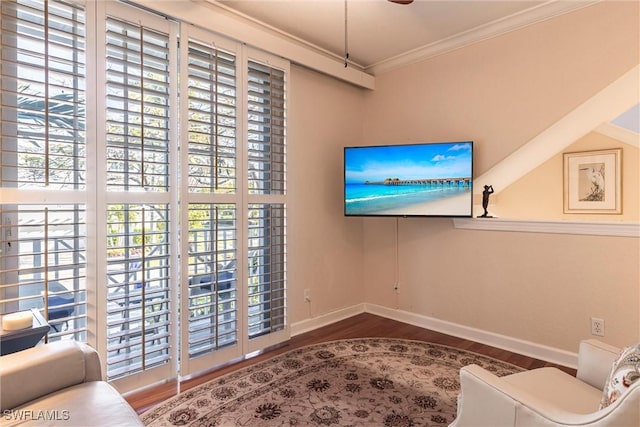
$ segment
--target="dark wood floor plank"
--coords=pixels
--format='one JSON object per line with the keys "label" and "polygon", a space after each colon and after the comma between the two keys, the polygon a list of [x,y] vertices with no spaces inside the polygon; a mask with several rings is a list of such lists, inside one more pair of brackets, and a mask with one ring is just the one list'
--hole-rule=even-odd
{"label": "dark wood floor plank", "polygon": [[[469,351],[488,356],[528,369],[550,366],[557,367],[575,376],[575,370],[504,350],[404,323],[388,319],[368,313],[363,313],[333,324],[293,337],[286,343],[252,358],[224,366],[184,381],[180,385],[180,391],[184,391],[236,370],[294,349],[314,344],[341,339],[376,337],[398,338],[436,343]],[[128,395],[126,399],[138,413],[142,413],[159,403],[175,395],[177,387],[175,381]]]}

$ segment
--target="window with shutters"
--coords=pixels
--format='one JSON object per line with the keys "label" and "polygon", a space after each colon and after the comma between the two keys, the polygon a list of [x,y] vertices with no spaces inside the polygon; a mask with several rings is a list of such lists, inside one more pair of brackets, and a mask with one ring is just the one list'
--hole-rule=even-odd
{"label": "window with shutters", "polygon": [[216,204],[189,204],[189,220],[188,305],[189,309],[188,328],[188,343],[189,357],[193,357],[238,343],[237,241],[236,209],[234,205]]}
{"label": "window with shutters", "polygon": [[285,101],[284,95],[285,91],[284,71],[249,60],[248,69],[248,170],[249,190],[251,194],[279,195],[285,194]]}
{"label": "window with shutters", "polygon": [[248,311],[248,333],[250,338],[254,338],[283,329],[285,325],[285,210],[284,204],[253,204],[249,206],[249,228],[248,238],[249,242]]}
{"label": "window with shutters", "polygon": [[[82,6],[66,1],[17,0],[0,2],[1,91],[0,196],[0,312],[5,313],[38,308],[52,327],[47,340],[70,339],[87,340],[86,237],[85,68],[85,12]],[[51,198],[52,191],[61,195]]]}
{"label": "window with shutters", "polygon": [[[236,71],[237,63],[235,54],[198,38],[198,33],[185,31],[184,38],[188,40],[187,57],[184,71],[188,78],[185,82],[187,87],[183,95],[187,96],[188,123],[186,131],[188,138],[188,185],[186,197],[190,202],[187,214],[188,218],[188,354],[189,358],[211,353],[238,343],[238,320],[237,205],[238,199],[237,176],[237,92]],[[222,203],[209,203],[217,199]]]}
{"label": "window with shutters", "polygon": [[170,215],[167,205],[148,205],[124,204],[108,206],[107,263],[107,372],[109,379],[114,379],[147,369],[156,365],[166,363],[169,354],[170,294],[169,284],[170,274],[170,261],[168,224]]}
{"label": "window with shutters", "polygon": [[85,119],[84,12],[82,8],[66,2],[44,2],[36,0],[13,1],[1,2],[2,30],[1,34],[2,46],[2,183],[3,187],[66,189],[85,189],[85,142],[84,137]]}
{"label": "window with shutters", "polygon": [[209,32],[119,1],[69,0],[1,0],[1,94],[0,191],[0,313],[38,308],[53,327],[44,341],[64,339],[87,341],[100,351],[108,379],[125,391],[178,375],[187,375],[286,339],[286,235],[285,100],[288,63]]}
{"label": "window with shutters", "polygon": [[169,34],[108,16],[106,32],[106,141],[107,187],[109,191],[143,191],[168,192],[169,134]]}
{"label": "window with shutters", "polygon": [[171,94],[176,88],[171,88],[171,64],[175,59],[177,47],[171,44],[170,31],[171,25],[152,16],[143,15],[138,21],[108,8],[105,32],[105,132],[104,155],[106,166],[104,184],[109,194],[106,209],[107,240],[106,245],[106,301],[107,377],[112,380],[171,363],[170,345],[178,339],[171,336],[172,309],[172,288],[179,285],[174,272],[175,259],[171,255],[170,245],[177,239],[172,235],[173,209],[171,205],[176,189],[171,187],[170,146],[177,143],[171,136]]}
{"label": "window with shutters", "polygon": [[187,157],[182,160],[188,178],[182,182],[181,198],[187,208],[183,213],[182,234],[185,238],[182,253],[187,254],[181,265],[187,281],[183,280],[181,308],[188,315],[182,329],[182,335],[185,339],[181,354],[183,374],[196,372],[242,354],[242,338],[240,328],[242,308],[239,303],[239,297],[243,292],[237,239],[244,233],[241,228],[242,182],[242,169],[239,157],[242,150],[238,143],[238,99],[239,85],[237,79],[239,67],[237,45],[215,37],[207,31],[186,26],[181,29],[181,59],[180,74],[187,77],[181,80],[181,115],[184,125],[181,129],[181,140],[186,142]]}
{"label": "window with shutters", "polygon": [[0,215],[3,221],[1,229],[3,237],[2,267],[0,274],[2,278],[2,313],[39,309],[52,328],[46,339],[51,340],[65,339],[86,340],[86,222],[84,205],[73,204],[57,205],[45,205],[25,204],[15,205],[1,204]]}
{"label": "window with shutters", "polygon": [[187,98],[188,136],[188,193],[232,194],[237,192],[237,157],[236,140],[237,110],[236,59],[234,54],[197,40],[189,39],[185,74],[187,87],[183,94]]}
{"label": "window with shutters", "polygon": [[285,236],[286,209],[283,200],[285,191],[285,74],[282,70],[254,61],[248,62],[248,190],[250,195],[266,197],[272,203],[253,203],[248,206],[248,255],[249,259],[248,294],[248,337],[253,338],[282,329],[285,325]]}

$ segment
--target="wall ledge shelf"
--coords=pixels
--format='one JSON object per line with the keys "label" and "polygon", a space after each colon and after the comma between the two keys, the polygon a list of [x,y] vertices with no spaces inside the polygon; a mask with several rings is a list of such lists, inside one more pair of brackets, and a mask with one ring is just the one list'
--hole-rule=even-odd
{"label": "wall ledge shelf", "polygon": [[630,237],[640,238],[640,223],[620,222],[597,222],[577,221],[527,220],[513,219],[491,218],[476,219],[474,218],[454,218],[453,221],[455,229],[481,230],[488,231],[506,231],[540,233],[567,234]]}

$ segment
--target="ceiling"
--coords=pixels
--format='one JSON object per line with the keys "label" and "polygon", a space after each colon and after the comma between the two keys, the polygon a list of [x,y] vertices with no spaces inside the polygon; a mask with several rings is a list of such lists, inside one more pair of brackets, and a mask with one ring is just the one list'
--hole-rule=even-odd
{"label": "ceiling", "polygon": [[[396,4],[386,0],[347,0],[347,41],[350,64],[366,71],[372,70],[390,61],[397,61],[421,51],[433,52],[440,45],[448,45],[450,49],[479,40],[591,4],[592,0],[535,1],[523,0],[417,0],[407,5]],[[252,21],[319,49],[338,58],[343,58],[345,53],[345,0],[207,0],[215,4]]]}

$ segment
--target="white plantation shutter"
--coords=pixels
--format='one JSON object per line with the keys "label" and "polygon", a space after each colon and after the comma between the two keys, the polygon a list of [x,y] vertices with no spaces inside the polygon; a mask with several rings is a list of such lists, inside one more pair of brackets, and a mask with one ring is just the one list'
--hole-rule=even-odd
{"label": "white plantation shutter", "polygon": [[286,168],[285,131],[287,62],[212,33],[119,1],[47,0],[0,0],[0,314],[37,307],[53,327],[45,341],[66,339],[87,341],[100,352],[108,379],[124,392],[181,375],[189,375],[289,338],[286,317]]}
{"label": "white plantation shutter", "polygon": [[242,355],[240,331],[241,319],[240,295],[244,291],[238,287],[241,262],[238,258],[239,236],[243,235],[237,209],[242,202],[242,196],[238,189],[243,172],[239,167],[238,130],[238,76],[237,44],[211,35],[208,31],[190,27],[182,27],[181,36],[181,67],[181,99],[181,140],[186,142],[186,158],[180,159],[187,178],[182,181],[181,198],[187,208],[182,214],[182,253],[189,255],[182,257],[181,311],[186,313],[182,327],[181,367],[183,375],[198,372]]}
{"label": "white plantation shutter", "polygon": [[247,327],[249,339],[253,339],[285,330],[286,324],[286,181],[285,157],[285,72],[281,69],[265,63],[249,60],[248,65],[247,99],[248,121],[247,126],[248,134],[247,157],[248,191],[249,195],[247,240],[248,244],[248,273],[247,284],[248,320]]}
{"label": "white plantation shutter", "polygon": [[285,88],[284,71],[249,60],[248,69],[248,181],[250,194],[285,194]]}
{"label": "white plantation shutter", "polygon": [[3,187],[66,189],[84,189],[86,165],[84,147],[85,103],[85,29],[83,9],[69,2],[33,0],[7,1],[2,0],[1,4],[2,76],[2,107],[0,111],[2,126],[1,182]]}
{"label": "white plantation shutter", "polygon": [[248,305],[248,330],[249,338],[255,338],[263,335],[282,330],[285,325],[285,254],[285,207],[281,204],[251,204],[249,208],[249,223],[248,236],[249,246]]}
{"label": "white plantation shutter", "polygon": [[86,308],[86,222],[84,205],[26,205],[18,206],[0,205],[0,215],[3,219],[0,229],[0,239],[3,249],[0,288],[2,295],[0,302],[3,313],[33,309],[39,309],[52,328],[47,336],[48,341],[64,339],[86,340],[87,317]]}
{"label": "white plantation shutter", "polygon": [[75,339],[83,341],[87,339],[87,290],[86,286],[87,240],[86,220],[85,82],[85,12],[83,7],[69,1],[8,0],[0,2],[0,73],[1,91],[0,126],[0,306],[0,314],[34,308],[39,310],[52,327],[45,340]]}
{"label": "white plantation shutter", "polygon": [[189,40],[188,47],[188,153],[189,192],[208,193],[235,193],[237,188],[236,111],[236,60],[234,55],[194,40]]}
{"label": "white plantation shutter", "polygon": [[170,289],[169,285],[170,273],[170,243],[168,227],[170,213],[167,205],[143,205],[126,204],[122,205],[110,205],[108,209],[107,260],[107,373],[108,379],[115,379],[167,363],[169,358],[170,312]]}
{"label": "white plantation shutter", "polygon": [[189,204],[189,217],[188,304],[189,310],[188,341],[189,357],[199,356],[237,343],[238,339],[237,244],[236,210],[233,205],[217,204]]}
{"label": "white plantation shutter", "polygon": [[177,313],[172,308],[175,287],[179,285],[176,279],[176,251],[172,247],[178,242],[175,226],[177,215],[175,175],[176,166],[169,161],[177,152],[172,134],[172,97],[177,88],[171,88],[173,64],[177,56],[177,46],[171,34],[173,24],[156,16],[115,3],[107,5],[107,15],[104,25],[104,82],[105,100],[104,141],[105,175],[99,178],[107,190],[104,218],[106,225],[106,242],[102,244],[106,254],[106,307],[105,314],[107,379],[116,381],[123,389],[151,382],[163,377],[172,370],[173,343],[178,341],[171,326]]}
{"label": "white plantation shutter", "polygon": [[126,191],[134,189],[163,192],[168,190],[169,184],[169,34],[111,17],[107,20],[106,46],[107,146],[107,184],[110,191]]}

